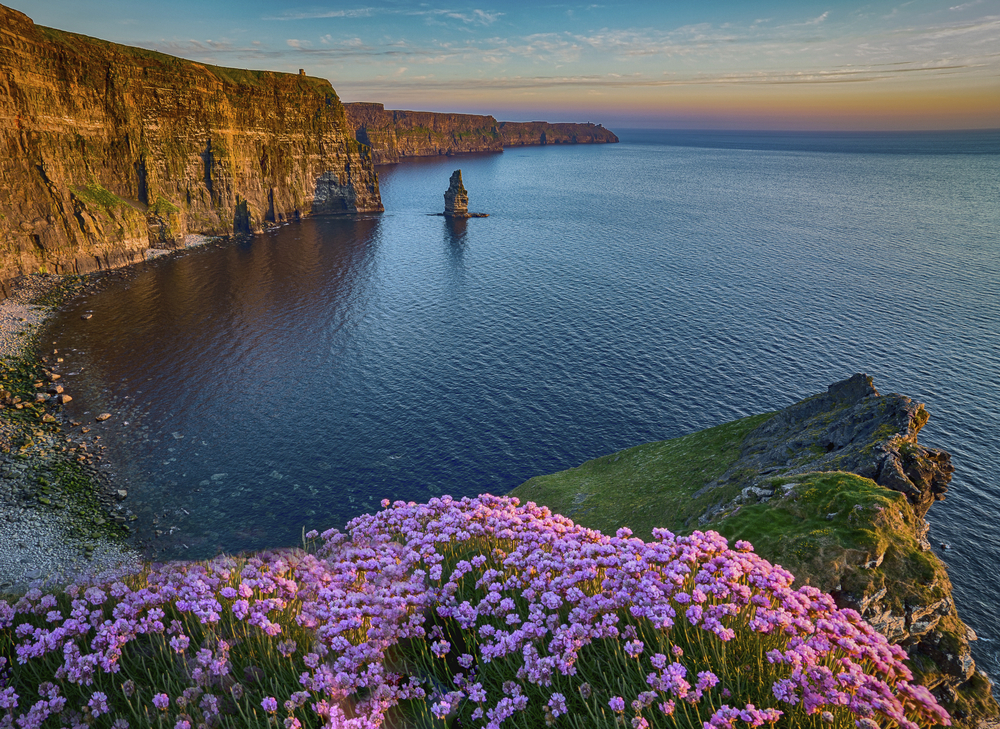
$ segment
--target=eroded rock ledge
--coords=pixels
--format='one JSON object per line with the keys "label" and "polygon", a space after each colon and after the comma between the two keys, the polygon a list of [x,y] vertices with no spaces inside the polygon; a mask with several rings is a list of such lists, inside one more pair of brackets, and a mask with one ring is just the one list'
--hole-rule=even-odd
{"label": "eroded rock ledge", "polygon": [[39,26],[21,13],[0,5],[0,190],[0,282],[27,273],[83,273],[144,260],[147,249],[179,248],[190,234],[227,234],[257,231],[268,223],[318,213],[351,213],[383,210],[373,164],[347,126],[342,103],[328,81],[300,75],[221,68]]}
{"label": "eroded rock ledge", "polygon": [[988,678],[977,670],[968,645],[977,636],[958,616],[945,564],[931,551],[924,517],[934,502],[944,498],[954,469],[948,453],[921,445],[916,438],[929,416],[923,405],[899,394],[879,395],[868,375],[856,374],[818,394],[773,413],[753,416],[670,440],[645,444],[589,461],[574,469],[529,480],[511,494],[545,505],[584,524],[608,532],[625,525],[645,539],[657,525],[682,533],[711,528],[731,539],[748,539],[762,556],[791,570],[798,584],[810,584],[832,594],[839,605],[856,610],[891,641],[906,649],[917,680],[938,696],[960,726],[996,728],[1000,713]]}
{"label": "eroded rock ledge", "polygon": [[[825,474],[844,473],[864,477],[883,487],[904,494],[913,514],[882,512],[864,528],[889,531],[893,539],[872,541],[867,550],[852,550],[824,544],[822,537],[814,540],[816,556],[801,555],[798,574],[830,593],[842,607],[853,608],[891,641],[905,647],[924,684],[961,715],[969,712],[968,703],[980,700],[996,709],[989,694],[987,678],[977,673],[968,643],[977,636],[958,616],[947,571],[931,551],[924,517],[934,501],[943,500],[954,470],[949,453],[919,444],[916,436],[930,417],[922,404],[900,394],[879,395],[868,375],[858,374],[832,385],[824,392],[783,409],[745,436],[738,458],[720,476],[704,486],[693,496],[739,491],[736,497],[715,502],[698,518],[699,526],[717,528],[744,507],[767,504],[779,509],[781,500],[797,500]],[[826,515],[832,522],[839,514]],[[797,548],[809,548],[804,541]]]}

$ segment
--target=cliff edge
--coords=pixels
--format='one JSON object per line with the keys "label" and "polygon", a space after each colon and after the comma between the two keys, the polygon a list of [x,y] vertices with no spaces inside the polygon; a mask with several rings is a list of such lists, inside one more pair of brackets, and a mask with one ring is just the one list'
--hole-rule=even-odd
{"label": "cliff edge", "polygon": [[948,453],[921,445],[916,438],[929,416],[923,405],[899,394],[880,395],[867,375],[857,374],[779,412],[753,416],[671,440],[645,444],[587,462],[574,469],[531,479],[511,494],[544,505],[587,526],[609,532],[626,525],[644,539],[658,526],[683,534],[696,529],[714,529],[731,540],[746,539],[760,555],[796,574],[796,584],[810,584],[832,594],[840,606],[854,609],[886,637],[906,649],[917,681],[931,689],[961,727],[993,727],[1000,715],[988,678],[976,668],[968,645],[977,636],[958,616],[945,564],[931,551],[924,517],[934,502],[944,498],[953,470]]}
{"label": "cliff edge", "polygon": [[181,247],[187,235],[245,233],[261,229],[266,223],[313,214],[382,211],[382,205],[372,161],[347,125],[342,104],[328,81],[307,76],[216,67],[35,25],[26,15],[0,5],[0,205],[0,282],[30,272],[82,273],[143,260],[146,249]]}
{"label": "cliff edge", "polygon": [[584,144],[615,143],[619,141],[616,135],[602,126],[593,124],[533,122],[498,122],[493,116],[398,110],[386,110],[381,103],[355,102],[344,104],[349,126],[353,129],[358,142],[370,147],[376,164],[398,163],[402,158],[484,152],[499,152],[508,147],[555,144]]}

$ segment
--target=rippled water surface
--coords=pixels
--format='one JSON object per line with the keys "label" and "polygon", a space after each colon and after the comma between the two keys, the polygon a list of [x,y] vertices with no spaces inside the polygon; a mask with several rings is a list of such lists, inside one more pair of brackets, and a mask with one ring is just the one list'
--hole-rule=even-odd
{"label": "rippled water surface", "polygon": [[[125,284],[77,302],[55,319],[51,333],[66,361],[73,416],[109,410],[115,417],[100,427],[143,530],[163,529],[153,548],[162,557],[187,557],[296,543],[303,529],[335,527],[389,499],[505,492],[532,476],[570,467],[594,456],[789,404],[857,371],[870,373],[881,392],[898,391],[925,402],[932,417],[920,440],[952,452],[957,471],[947,500],[930,511],[934,543],[945,542],[960,611],[981,634],[976,657],[1000,676],[1000,512],[1000,428],[1000,134],[920,135],[756,135],[631,132],[617,145],[517,149],[502,154],[413,161],[380,171],[386,214],[358,219],[310,219],[251,239],[156,262]],[[426,214],[442,210],[449,174],[461,166],[473,209],[491,217],[454,223]]]}

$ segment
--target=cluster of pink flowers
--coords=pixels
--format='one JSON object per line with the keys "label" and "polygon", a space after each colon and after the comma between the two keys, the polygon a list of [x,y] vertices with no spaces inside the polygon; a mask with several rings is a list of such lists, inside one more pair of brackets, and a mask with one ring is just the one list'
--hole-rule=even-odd
{"label": "cluster of pink flowers", "polygon": [[[240,700],[243,686],[230,679],[232,647],[221,630],[198,647],[184,629],[196,624],[208,635],[220,624],[240,623],[273,643],[274,653],[298,665],[298,686],[286,697],[258,696],[256,706],[272,717],[283,700],[286,727],[300,726],[305,710],[325,727],[381,727],[401,707],[423,706],[439,720],[458,713],[473,724],[496,729],[517,712],[533,711],[549,725],[584,705],[612,726],[623,716],[633,727],[672,726],[679,715],[700,717],[706,729],[772,724],[791,712],[842,716],[916,729],[916,722],[951,723],[926,688],[913,684],[901,649],[890,645],[853,611],[838,609],[830,596],[808,587],[792,590],[792,574],[759,558],[745,541],[730,549],[725,539],[710,531],[681,538],[661,529],[648,544],[623,529],[611,538],[530,503],[521,507],[516,499],[486,495],[473,499],[436,498],[425,504],[383,501],[383,511],[353,519],[345,533],[326,531],[318,550],[263,553],[244,561],[222,557],[210,562],[162,565],[143,576],[69,587],[69,611],[56,610],[56,598],[33,589],[12,607],[0,602],[0,629],[14,631],[16,661],[22,664],[54,654],[61,657],[55,680],[89,688],[100,675],[118,673],[125,647],[142,636],[160,634],[171,652],[195,654],[187,663],[191,685],[183,697],[157,693],[146,698],[155,713],[181,707],[176,726],[217,725],[223,697]],[[732,706],[724,701],[742,697],[726,681],[727,666],[710,666],[689,647],[710,644],[717,655],[746,636],[771,649],[758,659],[776,679],[754,703]],[[65,708],[57,685],[29,706],[20,704],[13,687],[0,687],[0,727],[31,729],[66,710],[66,721],[116,715],[117,696],[94,690],[83,713]],[[603,694],[577,675],[590,650],[613,645],[640,676],[631,695]],[[313,640],[304,649],[283,633],[291,617]],[[495,681],[494,666],[517,666]],[[417,655],[400,659],[401,646],[415,646]]]}

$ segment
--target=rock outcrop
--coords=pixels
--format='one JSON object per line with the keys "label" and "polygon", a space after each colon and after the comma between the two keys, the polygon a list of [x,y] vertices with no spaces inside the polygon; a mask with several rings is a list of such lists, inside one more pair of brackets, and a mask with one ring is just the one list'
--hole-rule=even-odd
{"label": "rock outcrop", "polygon": [[[819,555],[822,535],[800,543],[787,538],[783,562],[798,576],[831,593],[841,606],[854,609],[892,642],[904,646],[919,677],[960,719],[974,718],[977,704],[996,718],[997,706],[990,696],[990,681],[976,670],[968,643],[977,637],[958,617],[946,568],[931,551],[925,515],[935,501],[944,499],[954,470],[948,453],[921,445],[916,437],[930,417],[922,404],[900,394],[879,395],[868,375],[858,374],[829,386],[828,391],[784,408],[745,436],[739,456],[722,475],[695,492],[695,497],[717,492],[731,494],[738,487],[738,496],[712,504],[697,521],[702,528],[725,529],[725,521],[749,505],[764,504],[780,509],[782,499],[798,500],[826,474],[856,475],[904,495],[912,511],[912,517],[902,510],[875,509],[871,517],[863,511],[847,516],[871,533],[885,532],[890,538],[873,540],[868,548],[861,551],[830,542]],[[793,549],[801,552],[808,543],[816,554],[801,553],[798,568],[791,567]],[[842,514],[829,513],[831,522]]]}
{"label": "rock outcrop", "polygon": [[349,125],[354,129],[357,141],[370,147],[375,164],[395,163],[409,157],[448,155],[477,152],[499,152],[505,147],[549,144],[614,143],[619,141],[616,135],[599,125],[537,122],[498,122],[493,116],[397,110],[387,110],[379,103],[356,102],[344,104]]}
{"label": "rock outcrop", "polygon": [[[739,458],[720,477],[705,485],[695,496],[739,482],[745,487],[759,488],[771,478],[820,471],[843,471],[869,478],[878,484],[904,494],[921,521],[934,501],[944,499],[954,469],[948,453],[918,444],[917,435],[930,417],[923,405],[899,394],[879,395],[868,375],[856,374],[849,379],[830,385],[827,391],[785,408],[750,433],[743,442]],[[723,505],[718,504],[703,515],[699,522],[706,524]]]}
{"label": "rock outcrop", "polygon": [[614,143],[619,141],[615,134],[600,124],[586,123],[551,123],[543,121],[534,121],[530,122],[500,122],[499,129],[506,147],[531,146],[553,144],[585,144]]}
{"label": "rock outcrop", "polygon": [[448,190],[444,193],[445,207],[444,213],[445,217],[456,218],[465,218],[469,217],[468,208],[468,194],[463,184],[461,170],[454,171],[451,176]]}
{"label": "rock outcrop", "polygon": [[257,231],[270,222],[319,213],[351,213],[383,210],[372,162],[347,125],[342,104],[328,81],[307,76],[220,68],[39,26],[20,13],[0,5],[0,189],[0,282],[30,272],[86,272],[142,260],[147,249],[179,247],[190,234],[227,234]]}
{"label": "rock outcrop", "polygon": [[899,394],[879,395],[868,375],[856,374],[818,394],[773,413],[753,416],[667,441],[650,443],[601,457],[560,473],[536,477],[514,490],[512,495],[541,503],[588,526],[608,531],[625,525],[644,538],[658,525],[683,534],[698,528],[716,530],[731,540],[747,539],[763,557],[792,571],[798,584],[810,584],[833,595],[840,606],[855,609],[881,633],[907,651],[916,679],[936,694],[960,726],[996,729],[1000,713],[989,679],[975,667],[969,644],[977,636],[958,616],[946,567],[931,549],[925,515],[934,502],[944,498],[954,469],[948,453],[921,445],[916,438],[929,417],[923,405]]}

